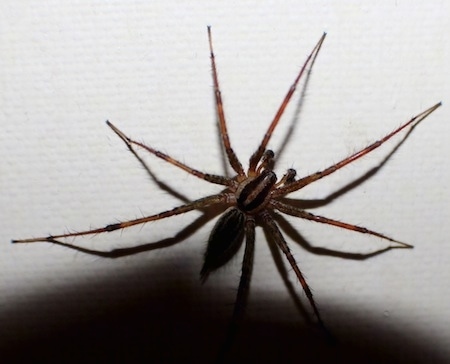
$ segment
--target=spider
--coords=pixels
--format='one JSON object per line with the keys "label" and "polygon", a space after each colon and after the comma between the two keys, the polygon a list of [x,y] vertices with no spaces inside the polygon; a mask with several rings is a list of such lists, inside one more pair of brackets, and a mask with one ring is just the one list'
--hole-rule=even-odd
{"label": "spider", "polygon": [[224,207],[224,211],[212,230],[209,237],[200,274],[201,282],[205,281],[211,273],[228,262],[237,252],[245,239],[245,247],[242,264],[242,270],[234,307],[228,330],[227,338],[221,349],[222,354],[228,349],[244,311],[249,289],[253,263],[256,225],[261,225],[286,258],[300,283],[320,327],[328,333],[311,291],[293,255],[274,218],[276,212],[278,212],[308,220],[378,237],[392,243],[391,247],[412,248],[412,245],[399,241],[388,236],[360,226],[313,214],[290,204],[283,197],[335,172],[371,152],[404,129],[411,129],[442,105],[438,103],[414,117],[376,142],[325,169],[302,178],[296,179],[296,170],[290,169],[279,179],[274,171],[275,153],[266,147],[297,87],[302,76],[311,69],[326,37],[324,33],[307,58],[289,89],[256,151],[250,158],[247,172],[232,148],[228,134],[212,42],[211,27],[207,28],[215,97],[221,141],[228,161],[235,174],[233,178],[201,172],[149,146],[130,138],[109,121],[105,122],[141,162],[135,147],[140,148],[197,177],[208,182],[224,186],[223,191],[151,216],[147,216],[127,221],[110,224],[100,228],[83,231],[12,241],[14,243],[47,242],[64,245],[59,239],[110,232],[149,222],[158,220],[219,204]]}

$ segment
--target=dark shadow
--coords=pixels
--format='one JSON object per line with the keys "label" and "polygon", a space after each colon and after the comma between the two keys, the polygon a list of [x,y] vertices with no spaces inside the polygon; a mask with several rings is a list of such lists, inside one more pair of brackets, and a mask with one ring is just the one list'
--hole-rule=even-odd
{"label": "dark shadow", "polygon": [[[233,299],[234,293],[219,287],[202,287],[191,277],[186,277],[194,262],[187,257],[178,267],[177,273],[156,283],[151,281],[160,274],[167,262],[144,265],[142,261],[136,265],[122,270],[121,275],[112,277],[93,274],[92,279],[69,285],[22,295],[20,301],[9,301],[0,307],[0,350],[2,362],[9,363],[40,362],[51,363],[98,363],[102,362],[151,363],[212,363],[224,337],[231,309],[226,314],[221,308]],[[254,291],[248,309],[249,314],[242,323],[228,361],[232,363],[385,363],[445,363],[444,350],[447,344],[428,336],[427,331],[406,323],[407,331],[392,332],[386,328],[386,321],[370,318],[350,301],[345,307],[335,303],[332,298],[326,299],[326,316],[330,318],[340,340],[338,345],[330,346],[316,333],[296,317],[280,319],[287,310],[277,297]],[[251,312],[254,307],[251,302],[264,302],[265,314],[256,318]],[[149,279],[142,280],[143,275]]]}

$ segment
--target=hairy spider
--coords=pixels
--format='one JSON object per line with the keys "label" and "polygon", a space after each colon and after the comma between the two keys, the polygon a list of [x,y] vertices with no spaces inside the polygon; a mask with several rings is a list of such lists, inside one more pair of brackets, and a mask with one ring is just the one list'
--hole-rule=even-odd
{"label": "hairy spider", "polygon": [[284,254],[300,283],[321,328],[326,330],[312,293],[281,232],[274,218],[275,211],[309,220],[379,237],[395,244],[391,247],[412,248],[412,246],[367,228],[316,215],[288,204],[283,197],[333,173],[369,153],[406,128],[411,128],[429,115],[442,104],[438,103],[414,117],[381,139],[326,169],[296,180],[296,171],[290,168],[279,180],[273,170],[274,162],[274,152],[266,147],[300,80],[305,73],[308,66],[312,67],[326,36],[325,32],[306,60],[288,91],[255,153],[250,157],[249,166],[246,172],[231,146],[227,130],[212,43],[211,28],[207,27],[215,96],[221,140],[229,163],[236,174],[232,178],[200,172],[161,152],[128,137],[109,121],[105,122],[123,141],[131,152],[140,160],[134,147],[139,147],[179,168],[199,178],[214,184],[225,186],[223,191],[154,215],[108,225],[101,228],[44,237],[16,240],[12,243],[50,242],[64,245],[58,239],[110,232],[184,213],[216,204],[221,204],[225,210],[214,226],[209,238],[200,275],[202,281],[206,280],[211,272],[224,265],[235,255],[245,238],[245,249],[242,265],[242,271],[233,312],[226,341],[222,348],[222,353],[229,347],[245,307],[246,298],[248,294],[253,263],[255,236],[255,226],[258,224],[263,226],[272,240]]}

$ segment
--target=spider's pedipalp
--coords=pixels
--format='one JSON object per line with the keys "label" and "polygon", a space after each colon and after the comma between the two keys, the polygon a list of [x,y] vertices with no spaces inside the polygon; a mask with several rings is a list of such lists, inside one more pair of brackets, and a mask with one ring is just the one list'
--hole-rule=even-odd
{"label": "spider's pedipalp", "polygon": [[258,166],[256,170],[256,174],[260,174],[262,170],[267,169],[273,169],[275,161],[274,160],[275,155],[273,151],[271,150],[265,150],[265,151]]}
{"label": "spider's pedipalp", "polygon": [[296,174],[297,174],[296,170],[295,170],[291,168],[289,169],[288,169],[284,176],[280,179],[280,181],[276,183],[275,187],[277,188],[284,185],[294,182]]}

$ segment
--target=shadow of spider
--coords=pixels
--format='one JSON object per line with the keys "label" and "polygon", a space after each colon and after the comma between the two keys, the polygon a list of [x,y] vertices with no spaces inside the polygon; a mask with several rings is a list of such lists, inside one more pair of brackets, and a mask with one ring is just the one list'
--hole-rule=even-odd
{"label": "shadow of spider", "polygon": [[[334,198],[347,191],[368,178],[381,167],[407,137],[389,154],[381,164],[348,186],[321,201],[307,201],[287,199],[287,195],[331,174],[371,152],[404,129],[411,130],[442,104],[438,103],[414,117],[376,142],[333,165],[323,170],[298,179],[295,170],[290,169],[279,179],[274,172],[275,153],[266,147],[278,123],[294,93],[301,78],[306,75],[306,83],[311,69],[326,37],[325,32],[308,57],[287,93],[256,151],[250,158],[246,172],[231,146],[226,124],[212,43],[211,30],[208,26],[208,35],[220,137],[227,161],[235,173],[232,177],[216,175],[201,172],[149,146],[130,138],[110,122],[105,122],[122,140],[155,180],[154,176],[137,153],[135,148],[140,148],[197,177],[211,183],[221,185],[224,189],[219,193],[191,201],[178,194],[166,185],[158,181],[158,185],[184,201],[181,206],[153,215],[107,225],[101,228],[44,237],[19,240],[13,240],[13,243],[48,242],[104,257],[114,258],[169,246],[184,239],[213,217],[219,214],[219,210],[208,214],[204,214],[172,238],[131,248],[117,249],[110,252],[101,252],[74,246],[61,240],[66,238],[110,232],[153,221],[159,220],[194,210],[210,210],[219,206],[222,213],[210,234],[200,274],[201,281],[205,282],[211,273],[228,262],[237,252],[245,239],[245,246],[242,264],[242,271],[234,308],[225,341],[221,347],[218,358],[222,361],[230,348],[246,306],[253,264],[256,225],[261,225],[271,245],[272,254],[285,283],[292,296],[296,296],[294,289],[287,279],[287,272],[281,260],[283,254],[302,286],[320,327],[330,340],[334,339],[325,326],[310,289],[281,232],[279,225],[291,237],[309,250],[319,254],[333,255],[353,259],[365,259],[393,248],[412,248],[412,246],[367,228],[314,214],[305,210],[305,207],[312,207],[328,203]],[[369,254],[356,254],[335,252],[322,248],[312,248],[279,213],[378,237],[391,242],[391,246]]]}

